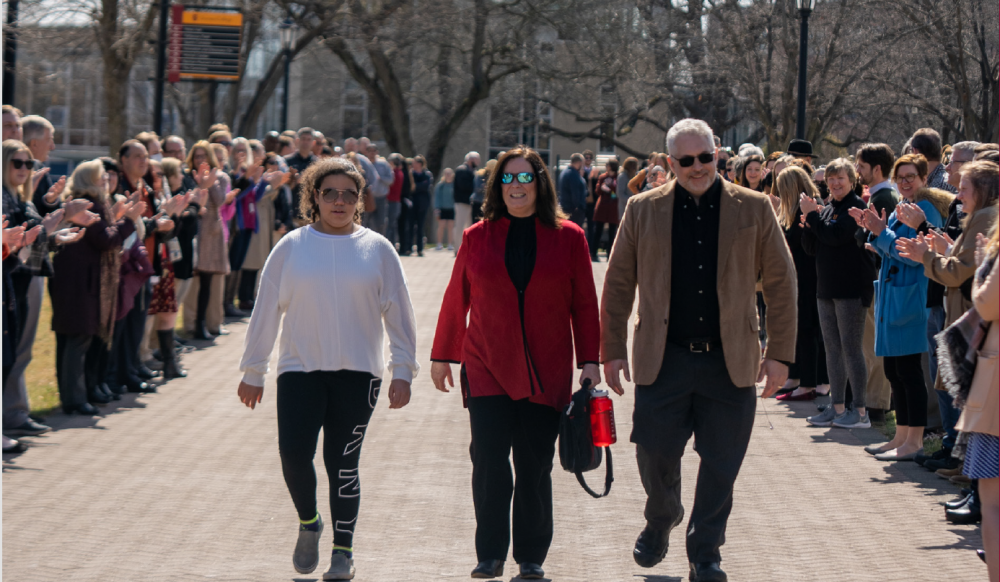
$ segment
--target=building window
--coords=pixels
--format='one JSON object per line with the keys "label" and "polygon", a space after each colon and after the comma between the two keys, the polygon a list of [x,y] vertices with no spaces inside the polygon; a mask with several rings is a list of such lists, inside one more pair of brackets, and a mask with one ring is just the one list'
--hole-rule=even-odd
{"label": "building window", "polygon": [[540,130],[541,123],[552,124],[552,107],[538,98],[539,86],[538,82],[509,77],[491,96],[489,119],[489,159],[495,159],[503,152],[519,144],[523,144],[537,151],[547,165],[550,159],[550,134]]}

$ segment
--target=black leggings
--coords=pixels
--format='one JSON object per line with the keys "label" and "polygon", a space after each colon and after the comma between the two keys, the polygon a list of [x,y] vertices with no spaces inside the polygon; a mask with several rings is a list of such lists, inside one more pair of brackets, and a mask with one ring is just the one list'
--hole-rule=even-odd
{"label": "black leggings", "polygon": [[921,358],[921,353],[903,356],[885,356],[884,361],[884,373],[890,384],[896,412],[896,425],[916,427],[925,427],[927,423],[927,416],[928,396],[924,379]]}
{"label": "black leggings", "polygon": [[206,318],[207,309],[211,298],[211,289],[214,273],[207,273],[203,272],[198,274],[199,280],[199,287],[197,301],[197,314],[196,321],[200,324],[204,322]]}
{"label": "black leggings", "polygon": [[360,504],[359,460],[365,432],[379,395],[381,380],[366,372],[340,370],[336,371],[286,372],[278,377],[277,403],[279,450],[284,478],[300,520],[309,521],[317,515],[316,487],[317,479],[313,462],[320,429],[324,432],[324,461],[330,484],[331,521],[334,525],[334,545],[351,548]]}
{"label": "black leggings", "polygon": [[[511,540],[511,499],[513,495],[513,557],[517,563],[544,563],[553,535],[553,511],[551,475],[560,414],[555,408],[525,400],[516,400],[503,396],[468,397],[472,434],[470,450],[473,463],[472,485],[477,524],[476,548],[479,561],[494,559],[505,560]],[[510,458],[512,449],[514,466],[517,475],[516,483],[511,473]]]}

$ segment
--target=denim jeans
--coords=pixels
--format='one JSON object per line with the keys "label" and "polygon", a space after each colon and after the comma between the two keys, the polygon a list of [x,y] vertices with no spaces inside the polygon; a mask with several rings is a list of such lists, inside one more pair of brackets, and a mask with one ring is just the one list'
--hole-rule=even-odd
{"label": "denim jeans", "polygon": [[398,225],[401,203],[400,201],[387,201],[387,212],[388,218],[385,236],[389,240],[390,244],[395,245],[400,240]]}

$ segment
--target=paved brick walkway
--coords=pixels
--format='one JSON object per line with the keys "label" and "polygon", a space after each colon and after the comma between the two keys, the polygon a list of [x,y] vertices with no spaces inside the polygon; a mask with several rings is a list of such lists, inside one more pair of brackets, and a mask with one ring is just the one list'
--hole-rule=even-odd
{"label": "paved brick walkway", "polygon": [[[12,581],[315,580],[328,563],[325,557],[317,574],[298,577],[289,563],[298,522],[282,480],[277,450],[273,376],[269,376],[263,404],[254,412],[243,407],[235,396],[245,324],[233,322],[216,346],[185,356],[191,377],[169,383],[159,394],[127,398],[95,421],[55,416],[49,419],[58,430],[33,440],[26,454],[3,458],[3,579]],[[750,450],[737,486],[723,565],[733,581],[897,581],[984,580],[987,572],[972,550],[981,546],[977,527],[948,525],[937,502],[951,498],[958,489],[912,464],[892,466],[873,461],[860,446],[881,439],[877,432],[812,429],[802,419],[814,409],[812,402],[787,406],[766,402],[772,429],[760,406]],[[355,540],[359,581],[466,580],[475,562],[467,420],[458,393],[440,394],[430,384],[428,358],[440,300],[453,263],[448,253],[428,252],[428,257],[404,259],[421,332],[417,351],[424,369],[415,384],[410,406],[391,412],[384,400],[376,410],[362,456],[363,503]],[[595,501],[584,494],[570,474],[555,469],[555,539],[544,568],[554,581],[686,581],[683,529],[675,530],[667,560],[649,571],[636,566],[629,555],[642,521],[643,495],[629,442],[631,395],[615,402],[621,442],[615,445],[616,481],[610,498]],[[685,505],[690,509],[698,457],[690,449],[684,463]],[[325,478],[320,478],[320,507],[330,523]],[[512,578],[517,566],[509,561],[505,581]],[[333,542],[328,528],[322,547]],[[596,269],[599,286],[604,264]]]}

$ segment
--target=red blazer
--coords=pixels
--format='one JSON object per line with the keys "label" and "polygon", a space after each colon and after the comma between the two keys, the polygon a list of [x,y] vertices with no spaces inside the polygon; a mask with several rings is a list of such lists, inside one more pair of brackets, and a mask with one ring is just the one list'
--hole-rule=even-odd
{"label": "red blazer", "polygon": [[465,397],[506,395],[515,400],[525,399],[560,410],[569,403],[572,391],[574,344],[577,366],[599,362],[600,327],[598,303],[585,232],[567,219],[558,230],[536,223],[536,262],[525,295],[525,335],[537,375],[536,389],[533,395],[520,324],[517,293],[505,267],[505,249],[510,220],[503,218],[495,221],[477,223],[466,230],[440,312],[431,356],[432,360],[464,364],[465,374],[462,390]]}

